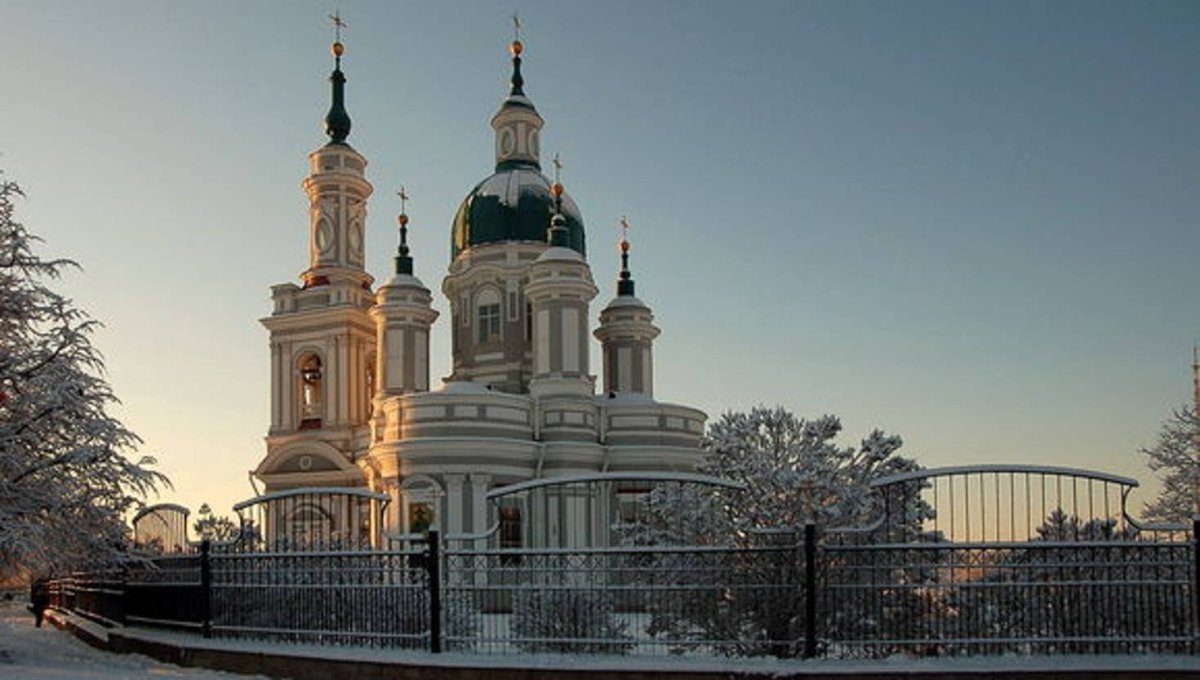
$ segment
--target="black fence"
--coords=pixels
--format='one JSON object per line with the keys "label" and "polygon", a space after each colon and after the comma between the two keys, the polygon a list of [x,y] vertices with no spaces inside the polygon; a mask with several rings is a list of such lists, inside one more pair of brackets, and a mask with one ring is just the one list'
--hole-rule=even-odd
{"label": "black fence", "polygon": [[386,496],[361,490],[302,489],[272,494],[239,504],[240,524],[220,540],[189,541],[186,508],[165,505],[140,513],[134,531],[157,554],[112,572],[73,575],[51,581],[52,605],[108,625],[169,627],[205,636],[308,644],[504,654],[543,653],[675,656],[870,658],[999,654],[1200,653],[1200,520],[1189,527],[1142,525],[1128,516],[1124,505],[1135,480],[1095,472],[1036,466],[972,466],[904,473],[873,483],[879,513],[873,524],[841,529],[731,530],[724,535],[707,536],[685,518],[706,515],[654,512],[656,502],[677,509],[680,500],[726,503],[738,485],[695,475],[596,475],[525,482],[488,492],[496,524],[487,532],[449,537],[392,534],[382,529]]}
{"label": "black fence", "polygon": [[195,631],[198,635],[330,645],[465,651],[490,654],[529,653],[877,658],[891,655],[952,656],[987,654],[1196,653],[1198,633],[1196,544],[1191,540],[1030,541],[1003,543],[876,543],[869,534],[825,533],[808,526],[807,531],[758,537],[745,546],[444,550],[435,531],[423,542],[387,550],[268,551],[204,544],[192,553],[162,556],[117,573],[79,574],[51,582],[52,605],[109,625],[159,626]]}

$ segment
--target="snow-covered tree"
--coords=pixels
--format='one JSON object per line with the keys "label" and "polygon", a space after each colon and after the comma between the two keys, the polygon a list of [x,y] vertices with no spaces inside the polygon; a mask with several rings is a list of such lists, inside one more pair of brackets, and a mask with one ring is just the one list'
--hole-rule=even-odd
{"label": "snow-covered tree", "polygon": [[1158,497],[1146,505],[1144,515],[1147,520],[1159,522],[1189,522],[1197,508],[1197,502],[1200,486],[1200,418],[1194,408],[1182,407],[1175,410],[1164,423],[1153,445],[1140,451],[1146,456],[1148,467],[1158,475],[1162,483],[1162,489]]}
{"label": "snow-covered tree", "polygon": [[0,181],[0,571],[42,572],[122,559],[127,539],[123,515],[149,493],[168,481],[149,468],[152,458],[130,459],[140,440],[106,411],[116,398],[103,376],[103,359],[90,338],[99,323],[45,284],[78,265],[67,259],[44,260],[35,249],[40,240],[16,219],[14,202],[23,195],[16,182]]}
{"label": "snow-covered tree", "polygon": [[[802,420],[783,408],[757,407],[746,413],[727,413],[710,425],[703,444],[708,453],[698,472],[742,483],[745,491],[716,487],[659,488],[647,497],[649,520],[630,527],[617,527],[629,545],[659,545],[667,543],[694,545],[723,544],[745,549],[745,553],[698,553],[694,556],[664,555],[643,569],[659,581],[668,574],[671,588],[689,597],[687,602],[661,601],[652,605],[652,620],[647,630],[682,651],[694,646],[696,640],[732,640],[715,651],[738,655],[769,653],[776,656],[798,655],[803,638],[802,555],[796,548],[805,524],[811,521],[822,529],[863,525],[879,517],[881,509],[868,484],[878,477],[918,469],[918,463],[898,454],[902,439],[874,430],[855,447],[837,444],[843,426],[834,415]],[[903,514],[915,529],[931,510],[919,500],[915,492],[902,501],[908,508]],[[859,611],[848,615],[862,619]]]}
{"label": "snow-covered tree", "polygon": [[748,413],[727,413],[710,425],[704,444],[709,453],[700,472],[744,483],[750,491],[740,496],[738,504],[726,504],[724,514],[732,529],[740,530],[800,527],[809,520],[824,528],[861,524],[874,519],[879,510],[868,484],[878,477],[919,469],[917,462],[899,455],[902,439],[875,429],[856,446],[840,446],[836,441],[843,431],[840,419],[829,414],[812,420],[799,418],[782,408],[755,407]]}
{"label": "snow-covered tree", "polygon": [[198,540],[208,540],[220,542],[232,541],[241,535],[241,528],[239,523],[229,517],[215,514],[207,503],[203,503],[197,511],[198,518],[193,524],[193,530]]}

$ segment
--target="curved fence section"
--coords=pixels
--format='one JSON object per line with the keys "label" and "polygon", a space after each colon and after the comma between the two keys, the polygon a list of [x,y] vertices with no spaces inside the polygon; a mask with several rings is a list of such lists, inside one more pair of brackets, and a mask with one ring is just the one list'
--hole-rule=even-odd
{"label": "curved fence section", "polygon": [[879,515],[869,526],[846,528],[803,526],[750,531],[737,523],[735,509],[754,489],[702,475],[653,473],[596,474],[544,479],[493,489],[473,512],[492,527],[478,534],[389,536],[381,527],[386,496],[356,489],[301,489],[261,496],[236,505],[240,525],[230,541],[187,542],[187,510],[174,505],[148,508],[133,519],[137,541],[163,550],[110,572],[68,575],[50,583],[53,604],[109,625],[162,626],[212,636],[343,646],[452,650],[484,654],[568,653],[573,654],[866,658],[994,654],[1197,653],[1200,637],[1197,527],[1147,527],[1130,518],[1126,502],[1137,481],[1100,472],[1043,466],[998,465],[943,468],[900,474],[874,481]]}
{"label": "curved fence section", "polygon": [[880,502],[881,520],[868,529],[827,531],[821,544],[821,617],[826,647],[841,656],[876,657],[899,653],[924,655],[1187,652],[1192,650],[1197,629],[1195,587],[1197,580],[1194,543],[1184,527],[1144,527],[1130,518],[1126,501],[1137,480],[1094,471],[1049,466],[981,465],[920,470],[879,479],[872,483]]}
{"label": "curved fence section", "polygon": [[190,511],[185,507],[175,504],[155,504],[147,507],[135,514],[131,521],[134,545],[140,550],[156,554],[188,552],[192,549],[188,536],[188,522]]}
{"label": "curved fence section", "polygon": [[382,513],[389,500],[388,495],[356,488],[322,487],[307,487],[266,494],[236,504],[233,509],[238,515],[241,529],[235,546],[242,551],[296,551],[366,549],[380,547],[382,528]]}

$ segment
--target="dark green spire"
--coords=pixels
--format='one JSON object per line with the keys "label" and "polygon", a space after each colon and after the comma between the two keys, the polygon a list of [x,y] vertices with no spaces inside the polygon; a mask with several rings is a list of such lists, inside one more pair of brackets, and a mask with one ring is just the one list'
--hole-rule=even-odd
{"label": "dark green spire", "polygon": [[344,105],[344,87],[346,79],[340,68],[340,59],[345,47],[339,42],[334,42],[333,47],[333,53],[335,57],[335,68],[330,77],[330,81],[332,85],[332,100],[331,107],[325,118],[326,133],[330,138],[330,144],[344,144],[351,130],[351,121]]}
{"label": "dark green spire", "polygon": [[514,32],[513,40],[510,45],[510,49],[513,59],[513,73],[510,80],[511,86],[510,96],[524,96],[523,87],[524,81],[520,71],[521,61],[521,54],[523,50],[523,45],[520,39],[520,34],[521,24],[518,16],[515,12],[512,17]]}
{"label": "dark green spire", "polygon": [[563,166],[556,153],[553,162],[555,169],[555,179],[550,188],[554,199],[555,211],[551,219],[547,235],[547,240],[551,247],[569,247],[569,235],[566,226],[566,219],[562,213],[562,197],[564,188],[559,179],[560,173]]}
{"label": "dark green spire", "polygon": [[634,284],[629,267],[629,256],[630,244],[627,238],[627,233],[629,226],[627,218],[622,217],[620,224],[622,228],[622,236],[619,246],[621,253],[621,268],[617,284],[617,296],[634,296]]}
{"label": "dark green spire", "polygon": [[398,275],[413,275],[413,259],[409,254],[409,248],[407,244],[407,226],[409,219],[406,213],[406,202],[408,198],[404,188],[402,186],[397,195],[400,197],[402,204],[402,209],[400,214],[397,219],[399,224],[400,238],[400,242],[395,260],[395,273]]}
{"label": "dark green spire", "polygon": [[510,80],[511,87],[510,96],[525,96],[523,89],[524,80],[521,71],[521,59],[520,55],[523,48],[522,43],[518,40],[514,40],[511,46],[510,50],[512,54],[513,71]]}

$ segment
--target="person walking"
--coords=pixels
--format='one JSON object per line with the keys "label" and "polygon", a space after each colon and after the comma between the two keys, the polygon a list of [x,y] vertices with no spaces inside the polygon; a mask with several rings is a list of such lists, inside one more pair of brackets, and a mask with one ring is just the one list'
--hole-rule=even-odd
{"label": "person walking", "polygon": [[49,579],[46,577],[38,577],[32,581],[31,585],[30,600],[30,608],[35,618],[35,624],[39,629],[42,625],[45,611],[49,605]]}

